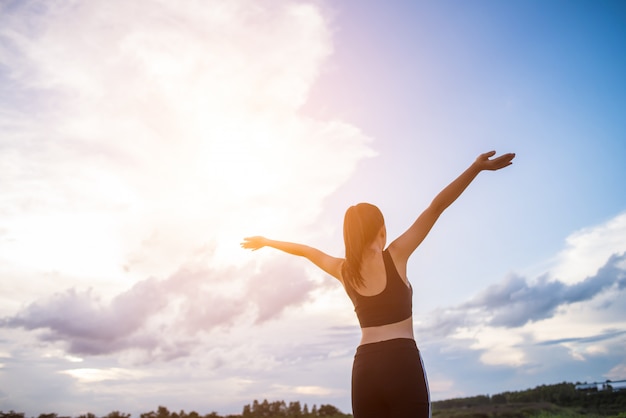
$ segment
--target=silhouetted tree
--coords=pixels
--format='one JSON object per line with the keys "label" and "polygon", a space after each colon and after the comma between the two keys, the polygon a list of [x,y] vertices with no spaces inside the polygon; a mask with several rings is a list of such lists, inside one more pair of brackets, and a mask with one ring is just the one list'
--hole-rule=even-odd
{"label": "silhouetted tree", "polygon": [[170,414],[169,410],[165,407],[163,406],[159,406],[157,410],[156,417],[157,418],[170,418]]}
{"label": "silhouetted tree", "polygon": [[12,410],[10,411],[5,413],[1,411],[0,412],[0,418],[24,418],[25,413],[19,413]]}
{"label": "silhouetted tree", "polygon": [[131,414],[128,414],[117,411],[113,411],[106,415],[104,418],[130,418]]}
{"label": "silhouetted tree", "polygon": [[292,418],[301,417],[302,415],[302,409],[299,401],[295,401],[297,402],[290,402],[287,411],[288,416]]}
{"label": "silhouetted tree", "polygon": [[340,415],[341,411],[337,408],[332,405],[326,405],[322,404],[318,410],[318,416],[323,417],[327,417],[331,416]]}
{"label": "silhouetted tree", "polygon": [[244,418],[248,418],[253,416],[252,411],[252,407],[248,404],[247,404],[243,407],[242,416]]}

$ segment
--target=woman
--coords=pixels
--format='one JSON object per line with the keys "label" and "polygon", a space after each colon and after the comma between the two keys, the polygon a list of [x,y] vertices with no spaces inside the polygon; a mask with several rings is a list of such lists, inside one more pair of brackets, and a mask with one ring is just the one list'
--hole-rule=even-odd
{"label": "woman", "polygon": [[382,214],[378,208],[370,204],[362,203],[347,209],[344,220],[345,258],[332,257],[315,248],[300,244],[273,240],[258,236],[245,238],[241,247],[254,250],[267,246],[295,255],[305,257],[342,283],[355,308],[362,332],[362,337],[354,359],[352,374],[352,398],[353,414],[355,418],[402,418],[430,416],[430,404],[427,382],[420,354],[414,339],[412,319],[412,288],[407,278],[407,263],[410,256],[427,235],[443,211],[454,202],[482,170],[498,170],[511,164],[515,154],[510,153],[491,159],[495,154],[495,150],[480,155],[464,172],[437,195],[429,206],[405,232],[397,238],[386,248],[386,230]]}

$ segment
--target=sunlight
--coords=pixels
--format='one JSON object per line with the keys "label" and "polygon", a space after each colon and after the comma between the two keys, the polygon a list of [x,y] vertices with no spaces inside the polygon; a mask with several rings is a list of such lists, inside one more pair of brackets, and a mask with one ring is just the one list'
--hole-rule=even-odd
{"label": "sunlight", "polygon": [[212,217],[219,221],[212,224],[211,237],[216,244],[216,261],[222,264],[228,264],[240,260],[243,255],[239,247],[239,243],[243,237],[257,231],[280,231],[280,225],[289,221],[285,216],[289,214],[279,206],[282,198],[281,194],[293,189],[288,183],[305,184],[297,168],[292,168],[294,150],[287,147],[283,132],[268,119],[264,120],[257,116],[250,114],[243,118],[236,112],[232,114],[223,114],[210,123],[203,121],[198,127],[201,131],[198,136],[203,138],[192,161],[194,168],[191,180],[201,187],[205,185],[206,194],[198,199],[194,204],[204,207],[204,216]]}
{"label": "sunlight", "polygon": [[200,145],[194,162],[198,173],[203,181],[210,183],[216,196],[243,199],[251,199],[280,187],[287,177],[284,171],[286,155],[279,130],[268,122],[260,121],[252,115],[242,120],[237,114],[221,114],[219,120],[202,123],[200,136],[205,140]]}
{"label": "sunlight", "polygon": [[327,396],[332,394],[333,390],[328,388],[317,386],[298,386],[294,388],[294,392],[298,394],[308,395]]}
{"label": "sunlight", "polygon": [[117,226],[112,217],[102,213],[52,213],[37,215],[24,215],[12,221],[10,230],[13,240],[1,250],[4,256],[17,266],[25,266],[43,272],[61,272],[76,278],[112,280],[121,276],[123,257],[116,232]]}
{"label": "sunlight", "polygon": [[342,393],[342,391],[335,389],[326,387],[318,386],[291,386],[279,384],[274,384],[273,387],[278,390],[282,392],[289,393],[293,393],[303,395],[324,396],[328,396]]}
{"label": "sunlight", "polygon": [[[357,162],[371,153],[361,132],[345,122],[311,120],[300,112],[331,48],[328,26],[315,6],[279,7],[270,22],[258,23],[258,16],[236,7],[219,11],[202,8],[203,20],[215,23],[208,31],[188,9],[176,9],[182,19],[190,19],[190,30],[160,24],[159,16],[169,16],[171,9],[157,9],[154,16],[146,16],[140,31],[134,20],[121,15],[119,25],[110,25],[89,7],[82,10],[81,28],[102,38],[101,49],[97,52],[75,37],[68,36],[67,26],[54,22],[40,44],[64,46],[57,49],[47,48],[32,58],[38,80],[55,79],[60,111],[49,117],[60,146],[39,164],[51,163],[45,189],[55,197],[55,213],[44,207],[44,215],[20,214],[8,229],[18,240],[6,245],[9,260],[22,266],[35,266],[39,269],[82,279],[137,280],[147,275],[166,277],[185,265],[202,259],[216,267],[240,263],[247,255],[238,247],[242,237],[253,234],[284,236],[286,231],[293,233],[320,213],[323,200],[352,174]],[[69,79],[58,73],[59,64],[72,60],[74,75]],[[41,125],[41,136],[52,129]],[[70,191],[57,198],[56,191]]]}
{"label": "sunlight", "polygon": [[143,377],[146,374],[135,370],[131,370],[119,368],[100,369],[92,368],[80,368],[78,369],[72,369],[61,371],[59,373],[68,375],[76,379],[82,383],[90,383],[108,380],[125,380]]}

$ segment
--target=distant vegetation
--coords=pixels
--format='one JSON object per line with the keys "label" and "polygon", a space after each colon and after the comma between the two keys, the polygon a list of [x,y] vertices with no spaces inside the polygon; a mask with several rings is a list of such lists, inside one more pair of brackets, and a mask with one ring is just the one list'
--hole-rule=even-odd
{"label": "distant vegetation", "polygon": [[[558,384],[539,386],[535,388],[522,391],[506,392],[490,396],[484,395],[433,402],[433,417],[438,418],[557,418],[579,418],[583,417],[608,418],[626,418],[626,390],[618,391],[609,390],[599,391],[580,391],[575,389],[575,384],[563,382]],[[160,406],[157,411],[142,413],[139,418],[315,418],[319,417],[332,418],[349,418],[353,415],[343,413],[333,405],[315,405],[309,409],[307,404],[279,401],[272,402],[255,400],[252,404],[244,405],[241,415],[230,415],[222,416],[214,412],[202,415],[194,411],[188,413],[184,411],[170,412],[166,407]],[[24,413],[0,411],[0,418],[26,418]],[[130,414],[114,411],[101,418],[130,418]],[[54,413],[41,414],[36,418],[67,418]],[[98,418],[94,414],[88,413],[75,418]]]}
{"label": "distant vegetation", "polygon": [[[165,407],[159,406],[157,411],[142,413],[139,418],[255,418],[259,417],[268,418],[348,418],[353,416],[349,414],[344,414],[337,408],[331,405],[313,405],[310,409],[306,403],[302,406],[300,402],[291,402],[287,404],[283,401],[268,402],[267,399],[261,402],[255,401],[251,404],[244,406],[242,414],[238,415],[219,415],[215,412],[203,415],[193,411],[188,413],[184,411],[176,412],[171,412]],[[24,413],[20,413],[12,411],[7,413],[0,411],[0,418],[26,418]],[[100,418],[130,418],[132,415],[116,411],[114,411]],[[49,413],[45,414],[40,414],[37,418],[72,418],[61,416],[55,413]],[[98,418],[93,414],[90,413],[81,415],[75,418]]]}
{"label": "distant vegetation", "polygon": [[560,417],[574,418],[595,416],[599,417],[626,418],[626,390],[618,391],[609,390],[601,391],[581,391],[575,389],[575,384],[563,382],[558,384],[540,386],[522,391],[506,392],[490,396],[484,395],[433,402],[433,417],[442,418],[487,418],[492,417],[509,418],[535,417],[539,418]]}

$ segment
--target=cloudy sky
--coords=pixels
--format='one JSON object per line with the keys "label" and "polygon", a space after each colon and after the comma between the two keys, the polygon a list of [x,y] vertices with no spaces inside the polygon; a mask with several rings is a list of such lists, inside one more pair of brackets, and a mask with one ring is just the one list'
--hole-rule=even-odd
{"label": "cloudy sky", "polygon": [[483,173],[445,214],[410,261],[416,338],[424,357],[433,399],[489,394],[553,383],[626,379],[626,59],[626,7],[622,1],[343,1],[167,0],[105,1],[0,1],[0,410],[72,415],[121,411],[137,415],[163,405],[173,410],[237,413],[254,399],[330,403],[350,413],[350,367],[360,331],[349,300],[338,284],[306,263],[266,249],[253,253],[239,249],[241,237],[258,234],[308,243],[337,256],[342,256],[341,223],[346,206],[366,200],[383,209],[391,239],[405,230],[438,192],[484,151],[517,152],[515,163],[500,173]]}

